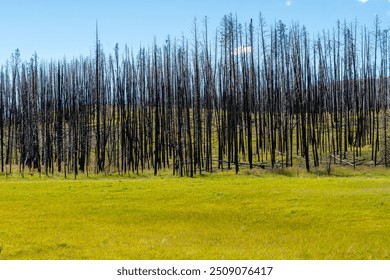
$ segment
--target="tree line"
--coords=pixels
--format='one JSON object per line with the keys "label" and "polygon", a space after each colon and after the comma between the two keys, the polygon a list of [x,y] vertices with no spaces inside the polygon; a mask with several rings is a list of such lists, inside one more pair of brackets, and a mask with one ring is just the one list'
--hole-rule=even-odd
{"label": "tree line", "polygon": [[333,29],[310,36],[305,27],[295,23],[288,26],[280,21],[268,26],[261,14],[256,24],[253,20],[242,24],[231,14],[225,16],[211,38],[206,17],[200,24],[195,19],[191,38],[167,39],[162,46],[154,45],[135,52],[127,47],[121,52],[118,45],[107,55],[103,50],[97,30],[95,51],[92,56],[40,62],[36,53],[29,61],[21,61],[18,49],[0,69],[0,164],[2,173],[27,172],[50,175],[56,173],[76,177],[80,173],[100,173],[139,174],[152,169],[156,175],[162,169],[171,170],[174,175],[187,176],[233,168],[237,173],[243,165],[253,168],[280,168],[302,165],[308,170],[325,164],[346,162],[353,165],[364,162],[374,165],[389,165],[388,106],[388,80],[389,56],[388,29],[382,29],[378,17],[372,27],[361,26],[356,23],[337,23]]}

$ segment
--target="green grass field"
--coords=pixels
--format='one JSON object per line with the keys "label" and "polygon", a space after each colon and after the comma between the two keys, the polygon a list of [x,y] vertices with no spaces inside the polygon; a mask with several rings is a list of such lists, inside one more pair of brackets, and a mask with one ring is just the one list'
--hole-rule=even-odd
{"label": "green grass field", "polygon": [[257,172],[243,172],[238,175],[224,172],[193,178],[178,178],[167,175],[154,177],[148,176],[133,178],[115,176],[73,180],[46,178],[0,178],[0,259],[390,259],[390,176],[390,172],[382,170],[373,174],[369,173],[348,171],[349,176],[317,177],[313,174],[300,173],[280,174]]}

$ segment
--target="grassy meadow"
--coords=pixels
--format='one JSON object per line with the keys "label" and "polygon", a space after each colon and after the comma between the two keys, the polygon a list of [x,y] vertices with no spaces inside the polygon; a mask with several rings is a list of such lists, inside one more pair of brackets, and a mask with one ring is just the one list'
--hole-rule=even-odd
{"label": "grassy meadow", "polygon": [[390,259],[390,172],[384,169],[373,169],[369,172],[341,169],[332,177],[309,174],[293,169],[284,172],[244,171],[238,175],[226,172],[189,178],[179,178],[168,175],[129,177],[110,176],[91,178],[81,178],[77,180],[56,178],[10,178],[0,177],[0,259],[206,259]]}

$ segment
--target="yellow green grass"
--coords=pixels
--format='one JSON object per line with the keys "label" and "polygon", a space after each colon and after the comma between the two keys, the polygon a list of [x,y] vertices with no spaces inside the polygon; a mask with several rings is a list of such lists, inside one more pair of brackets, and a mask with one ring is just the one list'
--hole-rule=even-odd
{"label": "yellow green grass", "polygon": [[390,259],[390,173],[386,171],[371,176],[358,173],[348,177],[317,177],[313,175],[295,175],[292,169],[290,176],[258,172],[243,172],[237,175],[227,172],[197,177],[193,179],[168,176],[149,176],[133,178],[115,176],[73,180],[46,178],[38,179],[0,178],[0,259]]}

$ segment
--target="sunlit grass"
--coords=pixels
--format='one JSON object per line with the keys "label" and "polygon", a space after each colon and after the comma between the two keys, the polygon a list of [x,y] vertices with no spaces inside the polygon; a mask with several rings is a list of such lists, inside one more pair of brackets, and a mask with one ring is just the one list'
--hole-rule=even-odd
{"label": "sunlit grass", "polygon": [[[178,178],[168,175],[131,178],[118,176],[89,178],[75,180],[55,179],[42,176],[39,181],[35,178],[0,180],[0,259],[390,259],[390,181],[388,170],[380,169],[371,177],[363,170],[354,172],[350,169],[340,169],[338,177],[317,177],[315,173],[309,174],[292,169],[286,175],[274,174],[260,170],[243,172],[238,175],[226,172],[189,178]],[[350,177],[341,176],[343,172],[347,174],[349,170]]]}

